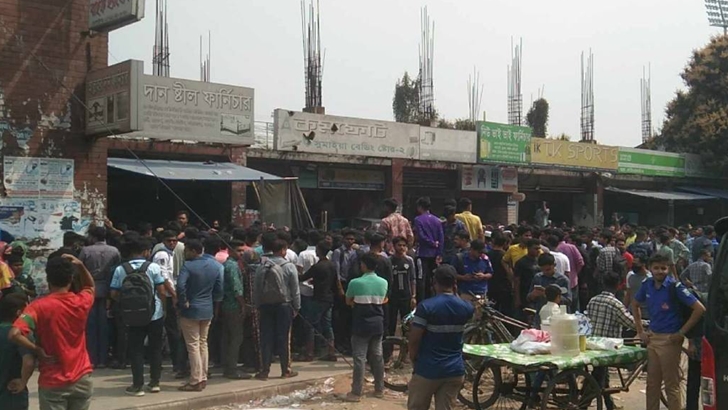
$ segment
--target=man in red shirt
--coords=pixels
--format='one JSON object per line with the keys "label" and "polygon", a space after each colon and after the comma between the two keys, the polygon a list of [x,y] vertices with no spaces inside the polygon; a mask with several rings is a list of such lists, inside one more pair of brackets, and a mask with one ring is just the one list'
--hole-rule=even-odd
{"label": "man in red shirt", "polygon": [[[39,360],[39,400],[41,409],[56,410],[89,410],[93,387],[90,377],[92,367],[86,347],[86,325],[89,314],[94,302],[95,291],[93,278],[82,262],[73,256],[68,254],[48,260],[46,268],[47,278],[51,294],[28,305],[21,316],[15,322],[9,336],[11,341],[34,353]],[[78,294],[70,291],[75,271],[78,275],[81,290]],[[37,345],[30,340],[38,340]]]}

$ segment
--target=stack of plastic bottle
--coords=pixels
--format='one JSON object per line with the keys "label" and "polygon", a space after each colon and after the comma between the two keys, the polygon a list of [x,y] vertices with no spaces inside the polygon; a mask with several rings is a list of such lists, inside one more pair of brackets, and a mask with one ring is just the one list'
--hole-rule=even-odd
{"label": "stack of plastic bottle", "polygon": [[570,356],[578,356],[580,353],[579,336],[579,322],[576,316],[572,314],[567,314],[566,306],[561,306],[559,314],[553,315],[550,321],[551,354],[555,355]]}

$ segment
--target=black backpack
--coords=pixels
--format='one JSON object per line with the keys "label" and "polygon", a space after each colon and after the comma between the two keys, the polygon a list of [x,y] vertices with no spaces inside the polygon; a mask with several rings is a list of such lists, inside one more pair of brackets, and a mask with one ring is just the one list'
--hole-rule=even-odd
{"label": "black backpack", "polygon": [[119,313],[125,325],[134,327],[145,326],[149,324],[155,312],[155,294],[154,287],[146,271],[152,262],[144,262],[138,269],[134,269],[130,263],[126,262],[122,266],[126,274],[119,291],[119,297],[118,301]]}
{"label": "black backpack", "polygon": [[[692,308],[682,303],[677,296],[677,292],[682,291],[676,286],[680,285],[684,289],[691,293],[695,298],[705,306],[706,306],[706,302],[702,298],[698,292],[694,289],[687,287],[679,282],[675,282],[671,284],[669,291],[671,303],[677,305],[681,319],[681,325],[684,325],[689,319],[692,314]],[[704,316],[697,324],[685,334],[686,338],[691,339],[704,336]]]}

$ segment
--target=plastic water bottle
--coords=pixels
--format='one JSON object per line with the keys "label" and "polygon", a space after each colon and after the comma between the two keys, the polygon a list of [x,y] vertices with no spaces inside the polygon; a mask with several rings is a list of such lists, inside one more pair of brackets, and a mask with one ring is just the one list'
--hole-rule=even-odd
{"label": "plastic water bottle", "polygon": [[577,317],[572,314],[567,314],[566,306],[560,306],[560,313],[552,316],[550,322],[551,349],[551,353],[555,355],[572,356],[578,356],[580,353],[579,330],[579,323]]}

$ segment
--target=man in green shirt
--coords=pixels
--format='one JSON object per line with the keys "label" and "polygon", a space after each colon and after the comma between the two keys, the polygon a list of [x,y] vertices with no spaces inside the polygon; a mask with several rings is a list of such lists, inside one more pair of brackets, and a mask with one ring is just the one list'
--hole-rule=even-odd
{"label": "man in green shirt", "polygon": [[223,300],[221,306],[223,334],[222,338],[224,369],[224,377],[231,379],[249,379],[253,376],[238,371],[237,366],[240,347],[244,337],[243,330],[244,310],[245,304],[242,277],[238,262],[234,257],[236,248],[241,244],[234,240],[229,251],[230,255],[223,265],[224,270],[223,289]]}
{"label": "man in green shirt", "polygon": [[9,341],[9,333],[14,322],[27,305],[27,296],[23,293],[15,293],[2,297],[0,301],[0,410],[27,410],[29,407],[27,383],[35,368],[35,360],[32,353]]}

